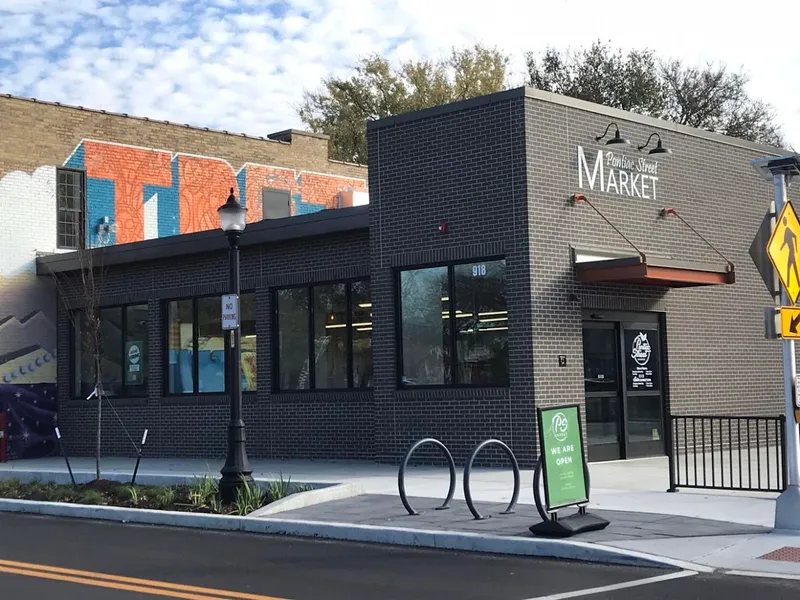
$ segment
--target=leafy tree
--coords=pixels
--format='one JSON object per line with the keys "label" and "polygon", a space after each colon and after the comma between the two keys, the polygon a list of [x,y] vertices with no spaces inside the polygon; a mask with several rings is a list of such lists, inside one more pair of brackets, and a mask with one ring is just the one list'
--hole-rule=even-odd
{"label": "leafy tree", "polygon": [[614,51],[597,40],[588,48],[561,53],[549,47],[540,60],[532,52],[526,55],[529,85],[544,90],[727,135],[782,147],[784,142],[772,108],[761,100],[749,98],[745,88],[750,78],[743,73],[732,73],[723,65],[688,66],[678,59],[658,59],[652,50]]}
{"label": "leafy tree", "polygon": [[320,90],[304,92],[303,101],[298,108],[300,118],[313,131],[330,135],[331,158],[350,162],[367,163],[367,149],[365,122],[496,92],[505,89],[509,57],[496,49],[477,44],[463,49],[453,49],[447,58],[435,61],[431,60],[406,61],[396,68],[392,67],[387,59],[375,53],[363,58],[355,65],[355,73],[347,79],[333,77],[324,79]]}

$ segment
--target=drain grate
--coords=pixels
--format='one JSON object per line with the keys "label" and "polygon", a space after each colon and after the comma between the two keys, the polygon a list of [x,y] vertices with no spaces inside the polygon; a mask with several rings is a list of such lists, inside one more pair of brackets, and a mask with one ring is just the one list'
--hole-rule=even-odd
{"label": "drain grate", "polygon": [[800,562],[800,547],[796,547],[786,546],[788,547],[783,547],[762,556],[758,557],[759,559],[789,562]]}

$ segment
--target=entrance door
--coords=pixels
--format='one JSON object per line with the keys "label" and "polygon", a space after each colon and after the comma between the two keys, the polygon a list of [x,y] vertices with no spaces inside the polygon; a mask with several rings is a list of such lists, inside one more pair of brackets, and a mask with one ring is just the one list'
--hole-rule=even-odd
{"label": "entrance door", "polygon": [[656,314],[612,313],[586,315],[583,324],[584,370],[588,455],[590,461],[598,461],[661,455],[665,454],[663,406],[661,343],[659,325]]}
{"label": "entrance door", "polygon": [[584,322],[583,329],[584,372],[587,438],[588,442],[588,457],[590,461],[622,459],[622,382],[620,381],[618,331],[616,323],[606,322]]}
{"label": "entrance door", "polygon": [[638,322],[622,322],[623,353],[625,368],[625,386],[624,390],[627,443],[626,457],[638,457],[664,454],[665,448],[663,426],[663,405],[661,385],[661,357],[658,323]]}

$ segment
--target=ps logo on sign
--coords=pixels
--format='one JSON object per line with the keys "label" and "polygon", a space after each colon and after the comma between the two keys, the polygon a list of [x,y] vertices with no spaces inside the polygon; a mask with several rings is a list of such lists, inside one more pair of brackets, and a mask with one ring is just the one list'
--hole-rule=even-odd
{"label": "ps logo on sign", "polygon": [[563,442],[567,439],[568,433],[568,421],[566,417],[563,413],[559,412],[553,416],[551,423],[553,434],[555,438],[558,442]]}

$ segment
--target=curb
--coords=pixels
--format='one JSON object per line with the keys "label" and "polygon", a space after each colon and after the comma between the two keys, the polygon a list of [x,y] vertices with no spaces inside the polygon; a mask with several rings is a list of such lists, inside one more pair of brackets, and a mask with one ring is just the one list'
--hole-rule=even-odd
{"label": "curb", "polygon": [[343,523],[198,514],[142,509],[1,499],[0,511],[140,524],[289,536],[451,550],[496,554],[555,558],[598,563],[657,568],[689,570],[706,573],[716,572],[711,567],[645,553],[584,542],[491,535],[474,533],[386,527]]}
{"label": "curb", "polygon": [[292,494],[269,504],[249,514],[248,518],[263,518],[270,515],[337,500],[346,499],[365,494],[363,486],[359,484],[344,483]]}

